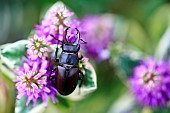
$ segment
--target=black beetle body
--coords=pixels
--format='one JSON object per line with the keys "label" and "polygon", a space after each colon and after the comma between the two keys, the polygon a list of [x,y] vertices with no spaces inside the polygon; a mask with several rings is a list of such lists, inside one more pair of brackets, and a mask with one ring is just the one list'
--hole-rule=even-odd
{"label": "black beetle body", "polygon": [[[61,95],[68,95],[72,93],[75,89],[77,85],[78,81],[78,80],[82,80],[81,81],[79,86],[80,88],[83,82],[83,73],[79,70],[78,66],[79,60],[81,60],[82,56],[81,58],[78,57],[78,53],[80,49],[80,44],[78,43],[80,39],[80,34],[78,30],[79,29],[75,29],[77,30],[76,38],[77,38],[75,42],[73,43],[68,43],[67,38],[66,40],[67,30],[70,28],[67,28],[64,33],[64,37],[62,43],[62,51],[59,57],[59,59],[57,58],[55,59],[58,64],[56,68],[55,69],[51,71],[50,78],[50,79],[54,86]],[[58,50],[58,46],[56,49],[56,58],[57,56]],[[55,76],[51,76],[51,75],[54,71],[55,72]],[[82,41],[85,43],[87,42]],[[55,38],[54,35],[53,37]]]}

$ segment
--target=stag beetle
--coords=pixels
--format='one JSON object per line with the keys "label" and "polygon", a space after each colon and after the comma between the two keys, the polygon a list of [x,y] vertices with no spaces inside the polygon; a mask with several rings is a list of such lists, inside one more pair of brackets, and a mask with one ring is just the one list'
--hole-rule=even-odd
{"label": "stag beetle", "polygon": [[[63,41],[61,41],[55,38],[55,36],[51,35],[54,38],[62,43],[62,47],[61,45],[62,50],[61,55],[60,53],[59,58],[57,58],[58,54],[58,45],[55,52],[55,62],[59,63],[58,64],[55,69],[52,70],[50,74],[50,80],[53,85],[61,95],[66,95],[64,96],[71,94],[75,89],[77,85],[78,81],[79,79],[80,81],[79,88],[80,88],[83,82],[84,76],[82,72],[81,71],[78,66],[79,60],[80,60],[84,57],[78,57],[78,53],[80,49],[80,45],[79,41],[81,40],[82,41],[86,44],[88,42],[86,42],[81,39],[80,38],[80,33],[78,29],[77,28],[73,29],[77,31],[77,32],[74,36],[76,40],[73,42],[69,42],[66,37],[67,37],[67,31],[73,28],[68,27],[65,31],[63,37]],[[53,74],[55,71],[55,76],[52,76],[52,72]]]}

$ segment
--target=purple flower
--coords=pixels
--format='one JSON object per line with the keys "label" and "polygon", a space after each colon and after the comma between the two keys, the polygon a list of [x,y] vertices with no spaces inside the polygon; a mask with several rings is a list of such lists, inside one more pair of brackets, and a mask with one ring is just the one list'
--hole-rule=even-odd
{"label": "purple flower", "polygon": [[50,19],[44,19],[41,21],[41,25],[35,25],[35,31],[38,36],[47,38],[52,41],[53,41],[53,39],[49,37],[47,37],[51,34],[56,35],[57,29],[57,27],[53,24],[52,19],[53,18],[48,18]]}
{"label": "purple flower", "polygon": [[56,89],[51,86],[47,82],[47,73],[48,63],[50,63],[46,60],[42,60],[38,59],[34,61],[30,60],[28,60],[25,64],[24,62],[24,66],[20,68],[20,72],[19,70],[18,75],[14,81],[15,83],[16,81],[16,89],[18,90],[18,94],[16,98],[19,99],[23,96],[27,97],[28,98],[26,104],[27,107],[32,100],[33,102],[33,106],[35,106],[37,99],[42,99],[45,104],[46,107],[47,105],[48,96],[50,95],[53,101],[55,102],[57,101],[55,97],[56,93],[57,93]]}
{"label": "purple flower", "polygon": [[108,49],[109,45],[112,41],[113,33],[113,17],[110,15],[105,15],[101,16],[88,16],[83,18],[80,25],[81,31],[81,36],[87,43],[84,47],[84,51],[91,57],[97,61],[99,61],[104,60],[108,58],[110,53],[109,53]]}
{"label": "purple flower", "polygon": [[166,106],[168,101],[169,101],[170,97],[170,63],[166,61],[157,62],[153,60],[148,60],[150,61],[144,61],[138,66],[134,68],[134,74],[130,81],[131,90],[135,96],[137,100],[141,105],[145,106],[154,107],[152,108]]}
{"label": "purple flower", "polygon": [[34,35],[34,37],[29,39],[30,42],[29,43],[27,46],[28,50],[27,48],[27,54],[28,54],[30,59],[34,60],[38,58],[40,58],[44,59],[48,57],[50,52],[52,52],[52,49],[50,47],[50,42],[49,42],[43,37],[39,37],[36,35]]}
{"label": "purple flower", "polygon": [[59,6],[59,9],[57,9],[54,11],[50,12],[50,16],[52,19],[53,24],[57,26],[63,25],[64,26],[69,26],[70,24],[70,20],[69,22],[70,18],[68,18],[72,16],[75,14],[67,9],[66,8],[63,4],[60,8]]}
{"label": "purple flower", "polygon": [[52,43],[57,43],[55,39],[50,36],[51,34],[53,35],[60,40],[64,39],[63,38],[63,33],[66,27],[70,27],[74,28],[79,24],[78,20],[72,18],[72,17],[74,14],[74,13],[70,11],[63,5],[57,9],[53,10],[49,13],[48,17],[44,18],[42,21],[41,25],[35,25],[35,30],[37,35],[39,36],[43,36],[47,38],[49,41],[50,39]]}

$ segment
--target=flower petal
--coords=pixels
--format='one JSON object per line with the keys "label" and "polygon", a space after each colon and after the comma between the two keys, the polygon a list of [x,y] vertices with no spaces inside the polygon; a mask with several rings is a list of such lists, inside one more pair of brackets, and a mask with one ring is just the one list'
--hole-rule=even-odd
{"label": "flower petal", "polygon": [[25,73],[29,71],[30,70],[30,66],[26,63],[24,63],[24,65]]}
{"label": "flower petal", "polygon": [[35,62],[34,61],[32,71],[35,72],[38,70],[38,64],[39,63]]}

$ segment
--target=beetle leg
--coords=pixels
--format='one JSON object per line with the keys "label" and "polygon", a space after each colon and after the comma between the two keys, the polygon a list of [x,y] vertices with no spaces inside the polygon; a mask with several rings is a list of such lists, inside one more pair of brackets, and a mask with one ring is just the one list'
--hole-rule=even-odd
{"label": "beetle leg", "polygon": [[79,58],[79,60],[82,60],[83,57],[82,54]]}
{"label": "beetle leg", "polygon": [[[79,95],[80,93],[80,89],[84,81],[84,75],[82,71],[80,70],[79,69],[79,74],[80,74],[78,78],[80,80],[79,89]],[[81,74],[81,78],[80,76]]]}
{"label": "beetle leg", "polygon": [[58,52],[58,44],[55,52],[55,62],[59,62],[59,59],[57,58]]}
{"label": "beetle leg", "polygon": [[53,86],[55,87],[55,85],[56,77],[51,75],[53,74],[52,73],[56,71],[57,68],[56,68],[52,70],[51,70],[49,78]]}
{"label": "beetle leg", "polygon": [[78,94],[82,93],[81,92],[81,89],[80,89],[82,85],[83,81],[83,79],[79,76],[78,78],[80,81]]}
{"label": "beetle leg", "polygon": [[53,68],[55,69],[51,70],[50,75],[51,78],[51,74],[56,71],[57,68]]}
{"label": "beetle leg", "polygon": [[80,89],[83,83],[84,76],[78,78],[80,81],[79,87]]}

